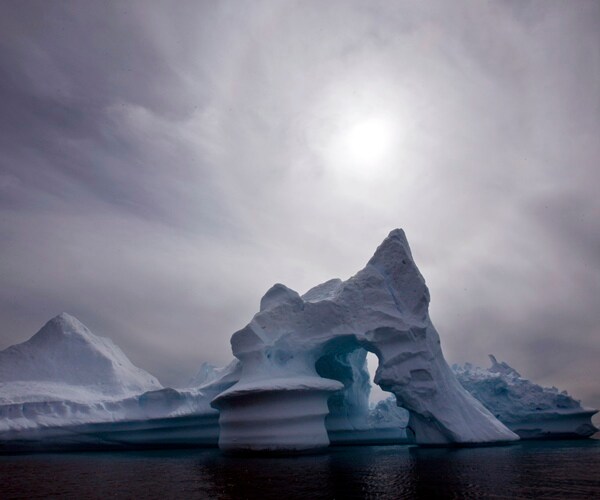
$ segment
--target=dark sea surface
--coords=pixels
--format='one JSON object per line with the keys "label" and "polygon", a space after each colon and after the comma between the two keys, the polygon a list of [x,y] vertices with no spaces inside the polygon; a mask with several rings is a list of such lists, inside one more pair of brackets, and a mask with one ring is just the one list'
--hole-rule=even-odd
{"label": "dark sea surface", "polygon": [[264,498],[286,499],[309,498],[600,498],[600,441],[596,440],[523,442],[512,445],[492,447],[448,449],[427,449],[410,446],[350,447],[333,448],[322,454],[293,457],[244,457],[226,456],[216,449],[166,451],[73,453],[0,456],[0,499],[29,498],[221,498],[225,499]]}

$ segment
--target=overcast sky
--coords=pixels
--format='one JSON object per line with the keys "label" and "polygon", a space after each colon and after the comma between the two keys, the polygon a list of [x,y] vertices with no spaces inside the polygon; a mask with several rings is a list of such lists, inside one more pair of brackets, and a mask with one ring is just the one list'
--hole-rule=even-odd
{"label": "overcast sky", "polygon": [[491,352],[537,382],[565,388],[589,405],[600,406],[600,11],[598,1],[277,1],[211,2],[2,1],[0,11],[0,348],[28,339],[53,315],[67,310],[98,334],[110,337],[138,364],[169,385],[191,376],[203,360],[222,365],[231,359],[229,336],[250,321],[264,292],[277,281],[301,292],[332,277],[347,278],[361,269],[391,228],[403,227],[432,294],[431,311],[448,361],[486,365]]}

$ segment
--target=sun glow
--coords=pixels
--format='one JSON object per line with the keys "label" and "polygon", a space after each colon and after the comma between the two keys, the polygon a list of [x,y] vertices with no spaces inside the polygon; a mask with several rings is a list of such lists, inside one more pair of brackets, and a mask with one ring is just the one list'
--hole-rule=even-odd
{"label": "sun glow", "polygon": [[352,161],[366,165],[373,165],[383,160],[389,151],[392,140],[391,126],[382,119],[368,119],[358,123],[349,129],[344,140],[347,150],[347,154]]}
{"label": "sun glow", "polygon": [[397,171],[397,164],[401,160],[407,132],[412,128],[409,120],[411,108],[409,101],[405,102],[403,90],[385,80],[382,76],[371,76],[367,78],[362,73],[342,75],[323,89],[307,110],[304,133],[307,147],[314,158],[315,171],[320,171],[337,191],[349,193],[364,193],[364,183],[373,185],[391,178]]}
{"label": "sun glow", "polygon": [[396,131],[392,121],[381,116],[360,118],[341,124],[333,135],[328,151],[327,157],[334,172],[340,176],[362,180],[376,178],[386,168],[392,155]]}

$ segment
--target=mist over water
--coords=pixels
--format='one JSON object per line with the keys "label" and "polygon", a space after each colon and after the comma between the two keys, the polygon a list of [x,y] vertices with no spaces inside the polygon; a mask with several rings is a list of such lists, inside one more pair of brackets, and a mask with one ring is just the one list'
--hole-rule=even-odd
{"label": "mist over water", "polygon": [[264,458],[227,456],[217,450],[58,454],[11,456],[0,457],[0,478],[3,498],[8,499],[57,496],[64,498],[215,498],[225,499],[256,498],[369,498],[591,498],[600,496],[600,440],[552,442],[523,442],[509,446],[449,449],[428,449],[406,446],[333,448],[322,454],[291,457]]}

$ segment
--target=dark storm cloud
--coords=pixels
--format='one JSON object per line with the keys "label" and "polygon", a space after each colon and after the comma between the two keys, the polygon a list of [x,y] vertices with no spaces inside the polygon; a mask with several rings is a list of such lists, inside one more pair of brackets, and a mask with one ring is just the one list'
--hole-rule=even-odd
{"label": "dark storm cloud", "polygon": [[[404,227],[432,293],[432,313],[449,360],[484,364],[490,351],[541,383],[555,384],[598,406],[600,259],[598,173],[600,118],[600,6],[595,2],[272,2],[3,2],[0,20],[0,202],[2,347],[27,338],[50,316],[67,309],[100,334],[111,336],[135,361],[169,383],[190,372],[203,360],[224,364],[230,357],[229,336],[250,319],[262,294],[274,282],[283,282],[300,291],[334,276],[345,278],[361,268],[391,228]],[[353,172],[335,141],[358,119],[381,114],[395,123],[395,141],[388,156],[373,173]]]}

